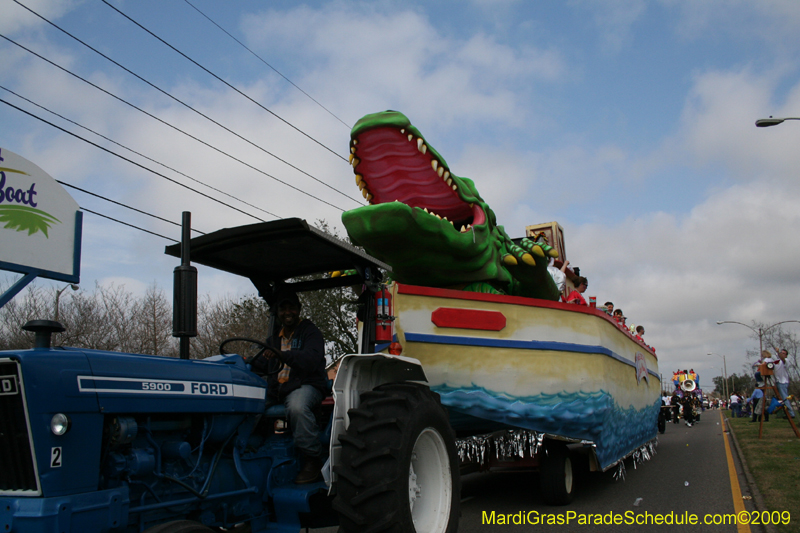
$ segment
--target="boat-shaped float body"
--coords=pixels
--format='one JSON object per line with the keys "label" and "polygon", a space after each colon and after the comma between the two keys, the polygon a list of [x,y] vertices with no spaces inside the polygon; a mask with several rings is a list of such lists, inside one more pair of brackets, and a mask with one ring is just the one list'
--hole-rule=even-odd
{"label": "boat-shaped float body", "polygon": [[396,339],[403,347],[403,355],[415,358],[421,362],[431,388],[439,394],[451,417],[451,424],[459,437],[506,429],[522,429],[572,442],[593,446],[598,469],[607,470],[656,438],[661,386],[656,355],[648,346],[633,337],[604,312],[591,307],[527,298],[424,287],[394,283],[390,286]]}

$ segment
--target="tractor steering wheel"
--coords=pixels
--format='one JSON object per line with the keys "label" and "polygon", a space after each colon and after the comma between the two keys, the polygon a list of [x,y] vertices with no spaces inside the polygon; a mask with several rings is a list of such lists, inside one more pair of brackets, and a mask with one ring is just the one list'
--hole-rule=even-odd
{"label": "tractor steering wheel", "polygon": [[[270,348],[265,342],[255,339],[244,337],[232,337],[224,340],[220,345],[219,349],[221,355],[228,355],[231,353],[224,349],[226,345],[233,342],[247,342],[259,346],[261,349],[253,356],[249,358],[242,356],[246,363],[251,364],[256,359],[263,356],[264,352]],[[274,375],[280,372],[283,366],[280,360],[276,358],[271,358],[268,363],[267,370],[264,375],[269,376]]]}

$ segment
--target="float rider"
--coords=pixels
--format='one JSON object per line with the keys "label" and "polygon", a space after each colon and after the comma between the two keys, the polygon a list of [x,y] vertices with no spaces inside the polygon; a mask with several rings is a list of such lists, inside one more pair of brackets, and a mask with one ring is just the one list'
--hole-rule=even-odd
{"label": "float rider", "polygon": [[327,378],[325,368],[325,352],[323,334],[310,320],[300,318],[301,304],[296,294],[291,291],[282,291],[276,297],[277,317],[281,330],[267,339],[267,348],[253,359],[252,367],[256,372],[264,374],[268,368],[275,364],[271,359],[277,359],[282,366],[280,372],[267,376],[268,388],[267,392],[268,406],[283,403],[285,407],[290,429],[297,449],[301,455],[303,465],[295,480],[297,484],[310,483],[321,479],[322,455],[322,445],[320,441],[320,429],[315,415],[315,411],[327,393]]}

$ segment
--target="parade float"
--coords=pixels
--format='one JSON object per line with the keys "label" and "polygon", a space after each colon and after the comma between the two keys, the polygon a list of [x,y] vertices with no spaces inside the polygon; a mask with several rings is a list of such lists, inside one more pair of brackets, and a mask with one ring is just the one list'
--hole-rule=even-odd
{"label": "parade float", "polygon": [[660,402],[660,379],[655,352],[603,312],[592,307],[559,302],[561,294],[547,268],[551,258],[566,258],[562,230],[556,223],[542,225],[544,235],[530,230],[527,238],[511,239],[471,180],[455,175],[446,161],[401,112],[390,111],[364,116],[352,129],[350,148],[356,183],[369,205],[343,213],[342,219],[352,242],[392,267],[391,281],[382,297],[384,321],[377,331],[387,349],[391,341],[402,348],[402,355],[420,360],[430,386],[448,409],[462,464],[476,464],[483,468],[517,466],[541,468],[544,497],[550,503],[567,503],[572,493],[570,450],[579,445],[590,450],[592,469],[605,471],[616,467],[624,474],[624,458],[647,459],[654,451]]}

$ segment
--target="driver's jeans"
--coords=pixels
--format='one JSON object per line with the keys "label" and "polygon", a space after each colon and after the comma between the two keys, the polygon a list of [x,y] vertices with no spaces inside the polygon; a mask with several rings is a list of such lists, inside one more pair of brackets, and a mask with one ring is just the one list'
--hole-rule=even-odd
{"label": "driver's jeans", "polygon": [[295,443],[296,448],[305,455],[309,457],[320,457],[322,450],[320,439],[320,430],[313,409],[321,403],[324,394],[312,385],[303,385],[292,392],[284,399],[289,424]]}

